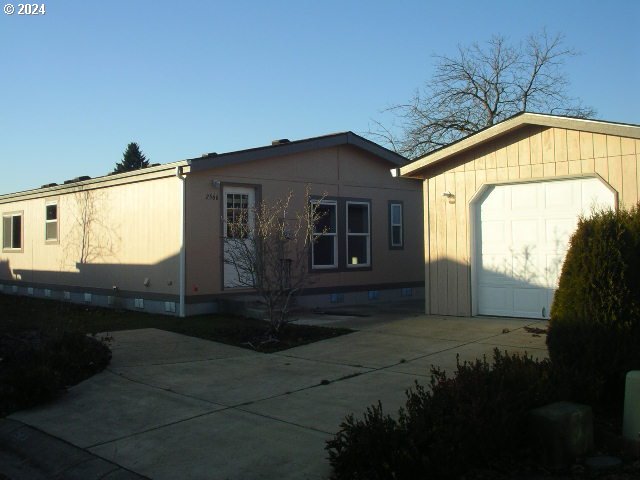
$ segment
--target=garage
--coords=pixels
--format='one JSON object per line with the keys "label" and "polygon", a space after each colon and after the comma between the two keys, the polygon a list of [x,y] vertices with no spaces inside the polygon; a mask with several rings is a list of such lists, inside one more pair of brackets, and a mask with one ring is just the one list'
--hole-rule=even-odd
{"label": "garage", "polygon": [[588,215],[594,209],[615,208],[615,193],[598,178],[579,178],[554,181],[522,183],[488,186],[475,202],[477,231],[475,237],[476,278],[477,314],[515,317],[548,318],[551,305],[570,238],[577,226],[579,215]]}
{"label": "garage", "polygon": [[432,315],[477,316],[480,322],[484,316],[499,316],[547,319],[571,235],[575,230],[579,214],[590,214],[592,206],[629,209],[640,202],[640,125],[524,112],[436,150],[398,169],[396,176],[423,180],[424,202],[425,285],[426,289],[425,312]]}

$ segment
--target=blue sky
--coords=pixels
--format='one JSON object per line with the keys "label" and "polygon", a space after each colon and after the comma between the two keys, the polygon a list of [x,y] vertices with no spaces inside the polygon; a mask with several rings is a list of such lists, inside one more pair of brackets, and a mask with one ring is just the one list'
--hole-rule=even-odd
{"label": "blue sky", "polygon": [[599,119],[640,124],[640,2],[588,0],[484,1],[433,2],[429,1],[214,1],[114,0],[107,2],[45,1],[46,15],[39,17],[0,14],[0,166],[0,194],[25,190],[83,175],[100,176],[111,171],[129,142],[136,140],[153,163],[166,163],[214,151],[223,152],[264,145],[277,138],[299,139],[339,131],[365,132],[385,107],[406,101],[432,73],[432,54],[453,54],[458,44],[484,41],[496,33],[518,40],[545,27],[550,33],[563,32],[567,44],[583,53],[567,65],[571,93],[597,109]]}

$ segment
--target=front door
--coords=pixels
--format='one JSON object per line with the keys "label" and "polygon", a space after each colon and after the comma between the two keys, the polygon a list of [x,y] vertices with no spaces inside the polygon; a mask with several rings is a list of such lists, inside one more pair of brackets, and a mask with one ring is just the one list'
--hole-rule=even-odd
{"label": "front door", "polygon": [[255,189],[246,187],[237,187],[229,186],[223,188],[223,214],[224,226],[223,230],[224,244],[224,266],[223,271],[225,288],[251,288],[251,279],[241,265],[246,264],[246,255],[242,253],[243,249],[251,247],[248,235],[254,227],[255,207]]}

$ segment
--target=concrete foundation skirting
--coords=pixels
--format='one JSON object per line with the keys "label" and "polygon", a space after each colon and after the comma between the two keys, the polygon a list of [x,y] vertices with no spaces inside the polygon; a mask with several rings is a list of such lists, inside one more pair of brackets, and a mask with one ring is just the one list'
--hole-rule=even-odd
{"label": "concrete foundation skirting", "polygon": [[[179,314],[179,305],[174,295],[151,294],[143,292],[109,292],[102,289],[98,289],[64,286],[45,288],[39,285],[0,283],[0,293],[35,297],[108,308],[122,309],[175,316]],[[424,287],[379,288],[363,286],[361,291],[354,286],[347,290],[338,288],[333,292],[313,293],[296,298],[298,306],[307,309],[383,303],[423,299],[425,294]],[[185,307],[186,316],[191,316],[225,312],[253,317],[260,314],[251,314],[255,309],[228,309],[227,305],[233,303],[234,295],[225,294],[203,297],[201,301],[196,297],[188,297]]]}

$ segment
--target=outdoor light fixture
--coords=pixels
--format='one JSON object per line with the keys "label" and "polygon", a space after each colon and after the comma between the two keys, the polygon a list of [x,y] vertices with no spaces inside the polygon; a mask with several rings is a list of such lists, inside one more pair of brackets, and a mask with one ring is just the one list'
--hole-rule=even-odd
{"label": "outdoor light fixture", "polygon": [[212,180],[212,186],[217,189],[219,189],[221,184],[221,181],[219,180]]}
{"label": "outdoor light fixture", "polygon": [[447,191],[443,193],[442,192],[442,196],[446,197],[451,199],[451,198],[455,197],[455,195],[448,191]]}

